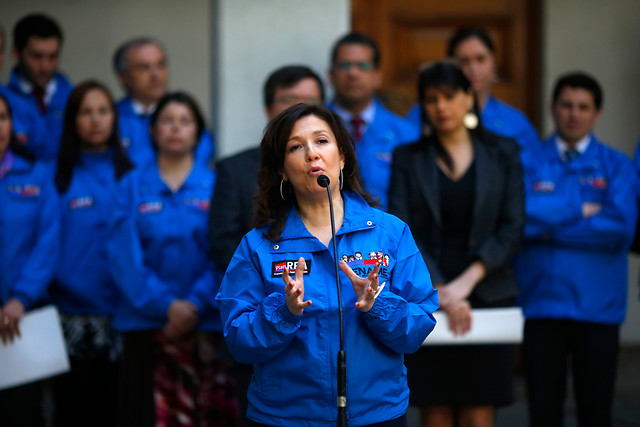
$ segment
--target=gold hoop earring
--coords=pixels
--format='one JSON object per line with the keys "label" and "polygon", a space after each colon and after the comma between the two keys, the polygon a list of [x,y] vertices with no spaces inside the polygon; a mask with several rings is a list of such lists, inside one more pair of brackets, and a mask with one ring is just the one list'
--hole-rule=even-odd
{"label": "gold hoop earring", "polygon": [[478,125],[479,124],[479,120],[477,115],[471,111],[469,111],[464,115],[463,119],[463,123],[466,128],[470,130],[471,130],[475,129]]}

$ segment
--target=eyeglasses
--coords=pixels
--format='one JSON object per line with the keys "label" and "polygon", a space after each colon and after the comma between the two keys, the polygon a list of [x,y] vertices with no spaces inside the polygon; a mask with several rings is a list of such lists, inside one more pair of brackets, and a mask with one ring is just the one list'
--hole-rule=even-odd
{"label": "eyeglasses", "polygon": [[311,97],[299,97],[296,95],[290,94],[292,95],[284,95],[275,99],[274,101],[283,105],[291,106],[300,103],[311,105],[316,105],[321,103],[321,100],[319,98]]}
{"label": "eyeglasses", "polygon": [[358,70],[363,71],[372,71],[374,68],[373,63],[368,61],[358,61],[354,62],[348,61],[339,61],[335,63],[334,68],[341,71],[350,71],[354,65]]}

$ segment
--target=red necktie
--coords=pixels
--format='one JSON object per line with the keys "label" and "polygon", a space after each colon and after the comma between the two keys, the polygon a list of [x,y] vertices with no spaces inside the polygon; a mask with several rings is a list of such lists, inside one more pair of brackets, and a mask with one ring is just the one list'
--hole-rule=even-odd
{"label": "red necktie", "polygon": [[37,104],[41,113],[45,113],[46,110],[46,106],[44,98],[45,98],[45,92],[44,88],[34,86],[32,92],[36,98]]}
{"label": "red necktie", "polygon": [[362,139],[362,128],[365,123],[363,119],[358,116],[356,116],[352,118],[351,123],[353,130],[353,136],[355,140],[356,143],[359,143]]}

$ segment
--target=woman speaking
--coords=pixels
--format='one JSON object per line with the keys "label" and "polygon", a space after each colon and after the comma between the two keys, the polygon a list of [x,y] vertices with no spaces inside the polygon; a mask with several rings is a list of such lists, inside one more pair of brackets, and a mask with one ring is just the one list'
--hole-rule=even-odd
{"label": "woman speaking", "polygon": [[[328,426],[336,424],[336,356],[339,346],[339,322],[335,272],[335,257],[349,260],[340,262],[340,283],[343,298],[346,363],[347,414],[350,426],[405,426],[409,393],[402,354],[416,351],[436,323],[432,315],[438,305],[427,268],[406,224],[394,217],[372,207],[374,203],[359,185],[354,147],[338,116],[323,107],[299,104],[284,111],[267,126],[261,145],[262,163],[259,175],[260,188],[257,200],[256,228],[244,237],[229,266],[217,297],[224,325],[223,330],[231,351],[239,362],[254,364],[254,373],[248,394],[248,418],[258,425],[287,426]],[[332,231],[327,191],[316,182],[319,175],[328,176],[335,213],[337,254],[331,249]]]}

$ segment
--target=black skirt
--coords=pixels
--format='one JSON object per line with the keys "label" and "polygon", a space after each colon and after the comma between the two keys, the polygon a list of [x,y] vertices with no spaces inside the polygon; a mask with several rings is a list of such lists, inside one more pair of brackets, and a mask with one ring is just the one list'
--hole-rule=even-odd
{"label": "black skirt", "polygon": [[405,356],[410,392],[410,404],[420,406],[504,406],[514,402],[513,381],[513,345],[457,345],[455,346],[431,346],[423,347],[413,354]]}

